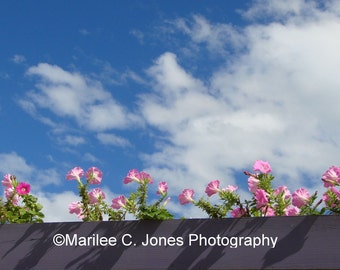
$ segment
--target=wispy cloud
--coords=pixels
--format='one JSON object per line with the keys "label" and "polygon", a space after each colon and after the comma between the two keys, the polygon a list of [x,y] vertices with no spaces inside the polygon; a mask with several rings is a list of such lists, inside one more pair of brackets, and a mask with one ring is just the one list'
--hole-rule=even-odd
{"label": "wispy cloud", "polygon": [[82,35],[86,36],[90,35],[90,33],[87,29],[83,28],[79,30],[79,33]]}
{"label": "wispy cloud", "polygon": [[11,152],[9,153],[0,153],[0,171],[4,174],[8,173],[16,175],[16,176],[21,178],[25,178],[28,176],[32,175],[33,171],[34,171],[34,167],[29,165],[24,158],[20,156],[16,153],[15,152]]}
{"label": "wispy cloud", "polygon": [[37,108],[51,110],[56,116],[71,118],[80,126],[86,129],[94,131],[103,131],[118,128],[125,128],[131,126],[131,122],[136,124],[140,121],[137,116],[127,110],[115,100],[109,92],[105,90],[99,82],[91,80],[76,72],[68,72],[57,66],[44,63],[41,63],[36,66],[30,67],[26,73],[30,76],[38,76],[39,82],[36,86],[37,90],[28,92],[25,98],[22,99],[21,104],[29,104],[33,108]]}
{"label": "wispy cloud", "polygon": [[142,31],[135,29],[134,29],[130,31],[130,34],[136,38],[140,43],[140,44],[144,44],[144,33]]}
{"label": "wispy cloud", "polygon": [[20,64],[26,61],[26,57],[24,55],[16,54],[11,58],[11,61],[17,64]]}
{"label": "wispy cloud", "polygon": [[[284,0],[282,1],[274,1],[266,0],[262,1],[256,0],[248,10],[239,12],[245,17],[250,20],[268,20],[268,17],[272,18],[277,21],[298,20],[296,21],[315,20],[319,15],[323,15],[326,13],[335,11],[334,8],[339,5],[334,1],[323,1],[325,2],[299,0],[295,1]],[[327,8],[328,2],[330,4]],[[324,10],[323,6],[326,7]]]}
{"label": "wispy cloud", "polygon": [[59,193],[50,193],[40,192],[33,194],[38,197],[38,202],[43,205],[42,211],[45,215],[44,220],[46,222],[57,222],[64,221],[62,222],[75,221],[81,221],[77,216],[73,214],[73,215],[69,214],[68,209],[69,204],[76,201],[80,201],[78,195],[70,191]]}
{"label": "wispy cloud", "polygon": [[20,156],[15,152],[11,152],[9,153],[0,153],[0,171],[3,175],[8,173],[16,176],[19,181],[28,182],[34,185],[36,189],[34,190],[39,190],[46,186],[51,185],[59,185],[62,179],[60,175],[56,169],[52,168],[45,169],[41,168],[37,168],[33,164],[28,164],[24,157]]}
{"label": "wispy cloud", "polygon": [[237,48],[245,46],[243,34],[241,31],[230,24],[221,24],[223,23],[214,24],[210,23],[207,18],[198,14],[189,19],[187,18],[180,18],[173,22],[176,28],[184,33],[189,36],[193,43],[191,43],[192,47],[197,49],[198,47],[193,45],[205,45],[208,50],[215,55],[224,55],[229,54],[231,48]]}
{"label": "wispy cloud", "polygon": [[121,137],[114,134],[106,133],[101,133],[97,134],[97,139],[102,143],[108,145],[113,145],[121,147],[124,147],[131,146],[131,143],[126,139]]}
{"label": "wispy cloud", "polygon": [[86,142],[85,138],[78,136],[70,135],[66,135],[64,138],[60,139],[62,143],[66,143],[66,144],[75,146],[83,144],[87,143]]}

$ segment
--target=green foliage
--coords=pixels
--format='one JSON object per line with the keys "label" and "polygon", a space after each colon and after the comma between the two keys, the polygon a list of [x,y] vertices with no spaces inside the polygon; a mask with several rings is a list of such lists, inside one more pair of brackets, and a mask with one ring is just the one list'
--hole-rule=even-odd
{"label": "green foliage", "polygon": [[124,205],[119,209],[114,209],[111,207],[104,201],[100,198],[98,202],[91,204],[88,190],[89,186],[89,180],[84,185],[80,180],[78,185],[79,195],[81,199],[81,213],[79,216],[84,221],[102,221],[105,215],[112,221],[120,221],[125,220],[127,214],[131,214],[136,218],[140,220],[164,220],[173,219],[173,215],[164,207],[167,203],[167,192],[161,194],[159,199],[155,202],[148,204],[148,189],[152,178],[141,178],[138,182],[138,187],[135,192],[131,192]]}
{"label": "green foliage", "polygon": [[147,201],[148,193],[149,181],[141,181],[136,191],[131,193],[127,201],[125,208],[127,212],[133,215],[140,220],[166,220],[173,219],[173,215],[165,208],[167,193],[164,193],[157,201],[152,204],[148,205]]}
{"label": "green foliage", "polygon": [[[13,192],[11,196],[7,200],[4,204],[2,198],[0,198],[0,224],[15,223],[42,223],[43,221],[44,215],[41,211],[43,207],[42,205],[38,203],[38,199],[34,196],[30,194],[26,194],[20,195],[17,192],[15,188],[18,184],[16,180],[15,176],[11,176],[13,185]],[[19,196],[19,203],[14,203],[14,196]]]}
{"label": "green foliage", "polygon": [[239,202],[239,196],[236,194],[232,192],[228,191],[223,191],[223,190],[218,193],[220,198],[221,204],[216,204],[212,205],[211,202],[203,198],[202,198],[197,202],[193,202],[194,204],[205,212],[207,213],[210,218],[225,218],[227,214],[233,207],[233,206],[238,204]]}

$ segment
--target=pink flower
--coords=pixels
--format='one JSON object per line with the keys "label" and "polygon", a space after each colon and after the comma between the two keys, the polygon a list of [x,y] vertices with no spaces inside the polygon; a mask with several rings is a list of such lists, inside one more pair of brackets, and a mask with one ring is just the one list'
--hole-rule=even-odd
{"label": "pink flower", "polygon": [[289,206],[285,208],[284,211],[284,215],[287,216],[295,216],[299,215],[300,211],[301,211],[298,207],[294,206]]}
{"label": "pink flower", "polygon": [[210,182],[206,188],[205,192],[209,197],[221,191],[219,187],[220,183],[220,181],[218,180],[214,180]]}
{"label": "pink flower", "polygon": [[14,205],[18,205],[19,199],[20,201],[20,197],[16,192],[15,194],[15,190],[14,187],[9,187],[7,188],[6,188],[4,192],[5,194],[6,199],[8,200],[12,200],[12,202]]}
{"label": "pink flower", "polygon": [[232,217],[237,218],[239,218],[245,215],[246,212],[245,211],[243,208],[237,207],[239,208],[236,208],[233,210],[231,212]]}
{"label": "pink flower", "polygon": [[250,192],[255,193],[258,189],[259,179],[255,178],[254,176],[250,176],[248,179],[248,185],[249,191],[252,191]]}
{"label": "pink flower", "polygon": [[8,187],[13,187],[13,183],[11,177],[11,175],[10,174],[6,174],[4,177],[4,179],[2,181],[2,185],[5,187],[10,188]]}
{"label": "pink flower", "polygon": [[140,181],[140,174],[137,169],[133,169],[131,170],[130,170],[125,178],[124,177],[123,183],[126,184],[131,183],[129,182],[135,181],[139,183]]}
{"label": "pink flower", "polygon": [[78,181],[80,185],[81,183],[80,179],[84,174],[84,172],[82,168],[80,167],[75,167],[67,173],[66,178],[68,180],[74,180],[74,179]]}
{"label": "pink flower", "polygon": [[340,191],[335,188],[336,187],[331,187],[330,190],[336,195],[338,200],[340,201]]}
{"label": "pink flower", "polygon": [[127,201],[125,197],[125,196],[122,195],[117,197],[113,199],[112,198],[112,203],[111,207],[114,209],[119,209],[123,207],[123,209],[126,205]]}
{"label": "pink flower", "polygon": [[157,194],[162,195],[166,194],[167,193],[168,187],[166,182],[160,182],[158,186]]}
{"label": "pink flower", "polygon": [[293,193],[292,198],[292,204],[300,208],[308,203],[310,196],[307,190],[303,188],[300,188]]}
{"label": "pink flower", "polygon": [[230,192],[231,193],[237,190],[238,188],[238,186],[229,185],[225,188],[221,190],[223,191]]}
{"label": "pink flower", "polygon": [[152,184],[153,182],[151,175],[145,172],[139,172],[139,171],[135,169],[131,169],[133,170],[130,170],[125,178],[124,177],[123,183],[126,184],[131,183],[129,182],[135,181],[139,183],[148,183]]}
{"label": "pink flower", "polygon": [[153,182],[151,175],[147,173],[142,171],[142,172],[139,173],[140,178],[139,178],[141,182],[143,182],[147,183],[152,184]]}
{"label": "pink flower", "polygon": [[84,216],[82,214],[82,203],[78,201],[76,202],[72,202],[69,206],[69,213],[71,214],[75,214],[79,217],[78,218],[82,219]]}
{"label": "pink flower", "polygon": [[30,185],[24,182],[22,182],[16,187],[16,191],[17,191],[19,195],[25,195],[29,193],[30,191]]}
{"label": "pink flower", "polygon": [[180,202],[180,204],[187,204],[194,201],[192,197],[193,197],[194,193],[194,190],[190,189],[184,189],[181,194],[179,194],[178,198]]}
{"label": "pink flower", "polygon": [[268,204],[268,202],[267,193],[262,189],[258,189],[255,193],[255,198],[257,203],[256,206],[258,209]]}
{"label": "pink flower", "polygon": [[327,206],[333,208],[338,207],[338,205],[340,201],[340,191],[339,191],[333,186],[327,190],[323,195],[323,200]]}
{"label": "pink flower", "polygon": [[9,200],[10,198],[13,194],[14,192],[15,194],[15,191],[14,187],[9,187],[10,188],[6,188],[4,191],[6,199]]}
{"label": "pink flower", "polygon": [[330,187],[332,186],[339,185],[340,181],[340,167],[331,166],[322,176],[322,180],[324,183],[324,187]]}
{"label": "pink flower", "polygon": [[94,189],[88,193],[90,201],[90,204],[95,204],[99,202],[99,200],[101,200],[105,199],[105,194],[100,188],[96,188]]}
{"label": "pink flower", "polygon": [[286,200],[290,199],[291,195],[290,191],[288,190],[287,186],[280,186],[274,190],[273,195],[276,196],[282,196],[284,200]]}
{"label": "pink flower", "polygon": [[266,174],[270,172],[271,172],[271,168],[269,163],[266,161],[259,160],[255,161],[253,168],[254,171],[260,171],[261,173]]}
{"label": "pink flower", "polygon": [[332,205],[331,200],[332,200],[330,196],[330,190],[327,190],[323,195],[322,199],[325,203],[327,206],[331,206],[332,208]]}
{"label": "pink flower", "polygon": [[262,209],[262,213],[265,214],[266,217],[275,216],[275,210],[273,208],[269,207],[263,207]]}
{"label": "pink flower", "polygon": [[101,183],[103,174],[101,170],[100,170],[96,167],[90,167],[87,171],[85,176],[88,182],[88,183],[93,184],[99,184]]}

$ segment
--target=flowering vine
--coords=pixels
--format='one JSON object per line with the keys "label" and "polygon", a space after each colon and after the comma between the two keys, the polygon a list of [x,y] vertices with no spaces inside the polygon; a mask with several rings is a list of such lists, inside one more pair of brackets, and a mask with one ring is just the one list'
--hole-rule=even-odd
{"label": "flowering vine", "polygon": [[[269,163],[258,159],[253,165],[253,172],[245,171],[244,173],[247,177],[248,188],[252,195],[251,199],[242,201],[237,193],[238,186],[229,185],[222,187],[219,180],[211,180],[205,188],[206,197],[202,197],[198,200],[194,198],[195,193],[193,189],[186,188],[177,196],[181,205],[192,204],[207,213],[210,218],[280,216],[340,214],[340,167],[332,166],[322,175],[321,179],[326,190],[319,200],[316,192],[310,194],[306,188],[300,188],[292,192],[285,185],[274,187],[272,183],[275,177],[271,174],[272,170]],[[156,194],[159,198],[150,202],[148,195],[149,186],[153,184],[153,179],[148,173],[134,169],[130,170],[123,180],[123,184],[137,185],[136,190],[127,196],[120,195],[112,199],[110,204],[106,203],[107,198],[105,192],[98,186],[102,183],[103,174],[101,170],[96,167],[90,167],[86,172],[80,167],[75,167],[66,174],[66,179],[70,181],[77,180],[80,200],[73,202],[69,206],[69,214],[76,214],[82,221],[102,221],[106,216],[110,220],[125,220],[127,213],[141,220],[160,220],[173,219],[174,215],[167,210],[166,206],[170,199],[168,195],[168,186],[165,181],[158,183]],[[4,193],[6,202],[0,196],[0,224],[11,223],[43,222],[42,204],[37,203],[38,199],[30,193],[31,186],[27,183],[18,181],[14,175],[6,174],[1,184],[5,187]],[[218,196],[219,203],[213,204],[210,200],[212,196]],[[86,181],[82,180],[85,176]]]}
{"label": "flowering vine", "polygon": [[2,180],[2,184],[5,188],[4,192],[6,199],[5,203],[0,196],[0,224],[13,223],[24,223],[43,222],[44,215],[41,211],[43,207],[38,203],[38,199],[30,193],[30,184],[23,182],[18,182],[18,181],[15,175],[6,174]]}
{"label": "flowering vine", "polygon": [[[133,215],[138,219],[142,220],[147,219],[159,220],[172,219],[173,216],[165,207],[170,198],[167,192],[168,188],[166,182],[159,183],[157,193],[160,197],[157,201],[151,204],[147,204],[148,190],[148,186],[154,182],[148,173],[138,171],[135,169],[129,171],[127,175],[123,180],[124,185],[135,181],[139,185],[136,191],[130,193],[129,197],[121,195],[113,199],[110,207],[105,201],[106,195],[100,188],[96,188],[88,192],[89,185],[100,184],[102,179],[102,173],[98,168],[94,167],[89,168],[85,174],[81,167],[75,167],[67,173],[66,178],[68,180],[77,180],[78,182],[79,195],[81,199],[80,201],[72,202],[69,206],[69,211],[71,214],[75,214],[84,221],[99,221],[103,220],[103,215],[107,215],[109,220],[124,220],[128,213]],[[85,175],[86,181],[84,184],[80,179]]]}
{"label": "flowering vine", "polygon": [[219,180],[211,181],[207,186],[205,192],[208,197],[218,193],[221,203],[213,205],[207,198],[201,198],[197,201],[193,198],[194,194],[194,190],[190,189],[184,189],[182,193],[178,196],[179,202],[183,204],[191,203],[200,208],[212,218],[221,218],[229,216],[237,218],[243,217],[280,216],[313,215],[332,214],[340,214],[340,191],[335,187],[340,186],[340,167],[331,166],[323,175],[322,180],[327,189],[321,200],[317,200],[317,192],[311,195],[306,188],[298,188],[292,195],[287,186],[280,186],[275,188],[271,185],[275,177],[271,174],[271,167],[269,163],[258,159],[253,166],[253,172],[244,172],[248,177],[248,188],[252,195],[251,200],[241,201],[238,194],[235,193],[238,187],[230,185],[221,190]]}

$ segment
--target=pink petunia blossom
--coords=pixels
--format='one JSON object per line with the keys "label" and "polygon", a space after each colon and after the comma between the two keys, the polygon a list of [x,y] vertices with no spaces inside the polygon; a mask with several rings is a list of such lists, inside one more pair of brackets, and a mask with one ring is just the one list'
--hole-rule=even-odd
{"label": "pink petunia blossom", "polygon": [[333,186],[327,190],[323,195],[323,200],[327,206],[332,208],[334,207],[338,207],[338,205],[340,201],[340,191],[338,190]]}
{"label": "pink petunia blossom", "polygon": [[246,212],[245,211],[243,208],[238,207],[238,208],[233,209],[231,212],[231,216],[235,218],[239,218],[245,215]]}
{"label": "pink petunia blossom", "polygon": [[322,176],[322,178],[321,178],[324,183],[324,187],[328,187],[335,186],[340,184],[340,167],[331,166]]}
{"label": "pink petunia blossom", "polygon": [[280,186],[274,190],[273,195],[275,196],[279,196],[279,195],[283,197],[284,200],[287,200],[291,198],[291,194],[287,187],[288,186]]}
{"label": "pink petunia blossom", "polygon": [[2,185],[7,188],[13,187],[13,185],[12,176],[10,174],[6,174],[4,177],[4,179],[2,181]]}
{"label": "pink petunia blossom", "polygon": [[179,194],[178,198],[180,202],[180,204],[187,204],[193,202],[194,200],[193,201],[194,190],[190,189],[184,189],[181,194]]}
{"label": "pink petunia blossom", "polygon": [[265,214],[266,217],[275,216],[275,210],[273,208],[269,207],[263,207],[262,209],[262,213]]}
{"label": "pink petunia blossom", "polygon": [[292,198],[292,204],[300,208],[308,203],[308,202],[310,198],[309,192],[305,189],[304,188],[300,188],[293,193]]}
{"label": "pink petunia blossom", "polygon": [[16,193],[14,187],[9,187],[4,190],[4,193],[7,200],[11,200],[14,205],[18,205],[19,199],[20,201],[20,196]]}
{"label": "pink petunia blossom", "polygon": [[4,191],[6,199],[9,200],[11,196],[15,193],[15,191],[14,187],[9,187],[4,190]]}
{"label": "pink petunia blossom", "polygon": [[111,208],[119,210],[117,209],[124,208],[126,205],[127,201],[125,197],[125,196],[122,195],[117,197],[113,199],[112,198],[112,203]]}
{"label": "pink petunia blossom", "polygon": [[166,182],[160,182],[158,186],[157,194],[162,195],[166,194],[167,193],[168,187]]}
{"label": "pink petunia blossom", "polygon": [[83,175],[84,177],[84,172],[82,168],[80,167],[75,167],[67,173],[66,178],[68,180],[77,180],[81,185],[81,181],[80,179]]}
{"label": "pink petunia blossom", "polygon": [[30,191],[30,184],[23,182],[22,182],[17,186],[16,187],[16,191],[17,191],[19,195],[25,195],[29,193]]}
{"label": "pink petunia blossom", "polygon": [[69,213],[71,214],[75,214],[79,217],[77,218],[83,219],[84,217],[84,215],[82,215],[82,211],[83,211],[82,207],[83,207],[82,203],[79,201],[75,202],[73,202],[69,205],[68,209],[69,207]]}
{"label": "pink petunia blossom", "polygon": [[289,206],[285,208],[284,211],[284,215],[287,216],[295,216],[299,215],[300,211],[301,211],[300,208],[299,208],[295,206]]}
{"label": "pink petunia blossom", "polygon": [[340,191],[335,188],[336,187],[331,187],[330,189],[336,196],[339,201],[340,201]]}
{"label": "pink petunia blossom", "polygon": [[255,161],[253,168],[254,171],[260,171],[261,173],[266,174],[270,172],[271,172],[271,168],[269,163],[266,161],[259,160]]}
{"label": "pink petunia blossom", "polygon": [[218,180],[214,180],[210,182],[206,188],[205,192],[209,197],[221,191],[219,187],[220,183],[220,181]]}
{"label": "pink petunia blossom", "polygon": [[90,201],[90,204],[95,204],[99,202],[99,200],[104,200],[105,198],[106,197],[104,192],[99,188],[96,188],[94,189],[88,193]]}
{"label": "pink petunia blossom", "polygon": [[258,189],[255,193],[256,204],[257,202],[256,206],[258,209],[262,207],[267,205],[268,203],[267,193],[262,189]]}
{"label": "pink petunia blossom", "polygon": [[229,185],[225,188],[221,190],[223,191],[230,192],[231,193],[237,190],[238,188],[238,186]]}
{"label": "pink petunia blossom", "polygon": [[258,189],[259,179],[255,178],[254,176],[250,176],[248,179],[248,187],[250,192],[255,193]]}
{"label": "pink petunia blossom", "polygon": [[129,182],[135,181],[139,183],[140,181],[140,174],[137,169],[133,169],[131,170],[130,170],[125,178],[124,177],[123,183],[126,184],[131,183]]}
{"label": "pink petunia blossom", "polygon": [[85,176],[89,184],[100,184],[102,180],[103,174],[101,170],[96,167],[91,167],[86,171],[86,175]]}
{"label": "pink petunia blossom", "polygon": [[327,190],[323,195],[322,199],[325,203],[327,206],[331,206],[331,202],[330,204],[331,199],[330,194],[329,195],[330,190]]}
{"label": "pink petunia blossom", "polygon": [[140,179],[141,182],[146,183],[152,184],[153,182],[151,175],[147,173],[142,171],[142,172],[139,173]]}

